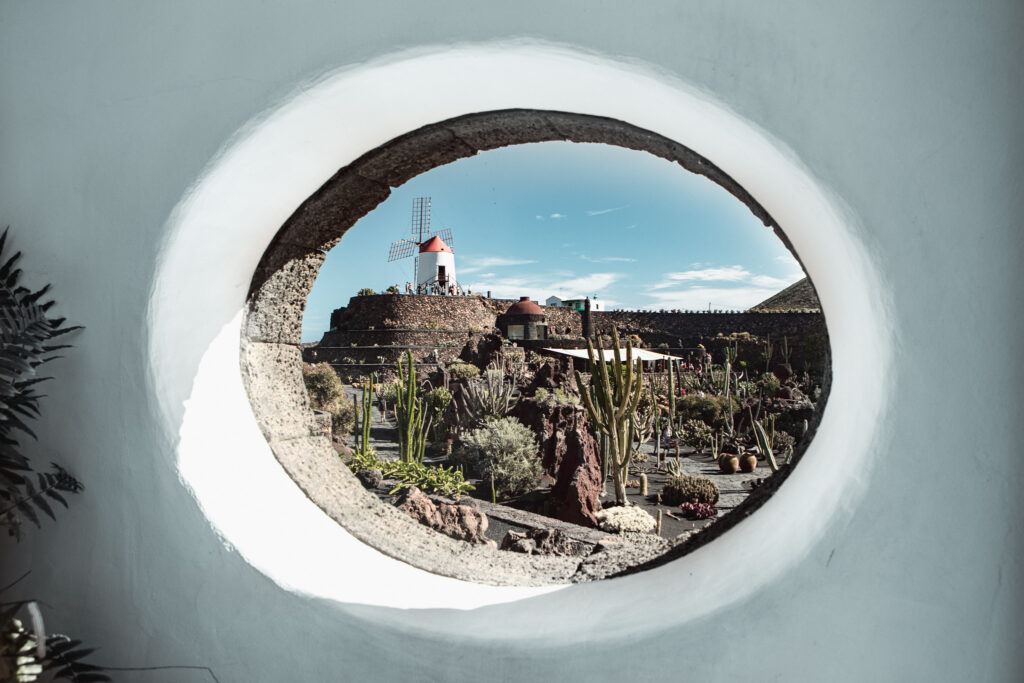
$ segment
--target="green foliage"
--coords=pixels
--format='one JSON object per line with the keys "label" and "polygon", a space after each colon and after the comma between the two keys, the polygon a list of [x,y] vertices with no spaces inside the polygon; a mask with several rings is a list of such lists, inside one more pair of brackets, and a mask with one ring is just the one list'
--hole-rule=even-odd
{"label": "green foliage", "polygon": [[349,435],[354,431],[356,420],[356,409],[352,402],[345,400],[339,400],[334,411],[331,412],[332,422],[332,431],[334,435]]}
{"label": "green foliage", "polygon": [[368,469],[379,469],[385,479],[399,481],[391,490],[392,494],[406,486],[416,486],[427,493],[456,497],[474,490],[474,487],[464,480],[463,472],[453,467],[433,466],[418,462],[404,462],[397,460],[381,460],[371,451],[367,453],[355,453],[346,464],[353,473]]}
{"label": "green foliage", "polygon": [[[679,415],[679,419],[684,423],[690,420],[700,420],[714,429],[721,429],[726,423],[725,415],[730,406],[725,396],[714,396],[710,395],[700,396],[696,394],[688,394],[679,398],[676,403],[676,409]],[[733,412],[739,410],[734,403]]]}
{"label": "green foliage", "polygon": [[[779,467],[774,456],[771,444],[771,439],[760,420],[753,423],[753,429],[759,453],[765,458],[772,472],[777,472]],[[771,428],[774,433],[774,424]]]}
{"label": "green foliage", "polygon": [[611,343],[615,362],[609,363],[598,361],[603,357],[601,339],[597,338],[598,350],[596,355],[591,339],[587,339],[591,384],[585,388],[580,372],[576,370],[575,379],[590,420],[596,431],[609,436],[606,457],[607,463],[613,474],[617,502],[623,505],[626,501],[625,482],[633,451],[632,444],[637,407],[643,390],[642,365],[634,362],[632,343],[627,342],[625,364],[622,359],[617,331],[613,327]]}
{"label": "green foliage", "polygon": [[[361,443],[360,448],[362,452],[368,452],[371,432],[372,418],[372,406],[374,394],[375,374],[371,373],[368,378],[367,384],[362,387],[361,401],[360,430]],[[353,414],[353,423],[356,417]]]}
{"label": "green foliage", "polygon": [[557,387],[550,391],[542,387],[537,389],[534,395],[534,400],[538,403],[549,406],[576,405],[580,403],[579,397],[571,393],[567,393],[563,388]]}
{"label": "green foliage", "polygon": [[514,418],[504,418],[491,421],[469,433],[453,456],[454,462],[463,464],[484,479],[493,479],[495,490],[502,495],[514,496],[530,490],[543,471],[535,437],[531,430]]}
{"label": "green foliage", "polygon": [[759,379],[757,383],[759,389],[763,392],[766,397],[774,397],[781,385],[780,381],[772,373],[764,373]]}
{"label": "green foliage", "polygon": [[440,439],[446,435],[448,428],[448,418],[449,409],[452,403],[453,396],[450,390],[442,386],[430,390],[424,396],[425,407],[430,421],[434,428],[434,439]]}
{"label": "green foliage", "polygon": [[418,395],[418,389],[412,351],[407,351],[407,362],[404,366],[400,358],[397,364],[399,380],[397,384],[397,399],[395,405],[395,415],[398,428],[400,459],[404,462],[422,462],[426,444],[426,435],[430,427],[429,415],[426,417],[422,399]]}
{"label": "green foliage", "polygon": [[668,505],[678,505],[684,502],[695,501],[712,505],[718,502],[720,492],[716,484],[708,478],[681,474],[676,475],[670,475],[665,484],[662,493],[662,501]]}
{"label": "green foliage", "polygon": [[[81,327],[65,325],[65,319],[47,316],[54,301],[40,301],[50,289],[48,285],[34,292],[20,284],[22,271],[17,267],[21,253],[8,257],[5,250],[8,233],[6,229],[0,237],[0,526],[6,526],[9,534],[19,540],[23,518],[40,525],[40,513],[54,519],[56,504],[68,507],[64,494],[81,492],[83,485],[61,466],[51,462],[50,472],[37,471],[31,459],[20,451],[19,434],[35,438],[30,422],[40,416],[38,385],[52,378],[38,374],[41,366],[59,357],[55,353],[70,346],[54,341]],[[82,642],[55,633],[45,637],[41,614],[35,601],[0,601],[0,679],[7,681],[34,681],[42,675],[49,680],[110,681],[103,668],[85,661],[94,650],[81,647]],[[33,631],[25,629],[17,615],[26,610],[34,622]]]}
{"label": "green foliage", "polygon": [[376,386],[376,395],[378,400],[384,404],[392,406],[396,403],[398,395],[398,383],[395,379],[390,381],[381,383]]}
{"label": "green foliage", "polygon": [[479,377],[481,373],[480,369],[476,366],[471,364],[459,361],[455,361],[448,366],[447,371],[456,379],[460,379],[464,380]]}
{"label": "green foliage", "polygon": [[386,289],[384,293],[387,294],[397,294],[399,293],[399,289],[397,285],[391,285]]}
{"label": "green foliage", "polygon": [[371,296],[377,294],[374,290],[370,288],[363,288],[357,291],[357,296]]}
{"label": "green foliage", "polygon": [[65,326],[65,319],[48,317],[47,313],[54,301],[40,302],[50,286],[34,292],[20,285],[21,270],[17,267],[20,251],[5,260],[4,249],[8,233],[6,229],[0,238],[0,362],[0,525],[8,527],[10,534],[19,538],[22,516],[39,526],[39,512],[55,520],[52,502],[68,507],[62,493],[76,493],[82,489],[82,484],[60,466],[52,463],[52,472],[38,472],[29,458],[20,452],[18,433],[36,438],[29,423],[40,415],[38,385],[51,378],[38,375],[40,366],[59,357],[55,353],[70,346],[55,343],[55,339],[81,328]]}
{"label": "green foliage", "polygon": [[467,381],[464,387],[463,417],[470,425],[477,426],[489,420],[502,418],[506,416],[518,400],[514,382],[506,378],[503,372],[492,367],[482,377]]}
{"label": "green foliage", "polygon": [[343,387],[339,377],[327,363],[303,364],[303,380],[313,408],[319,410],[324,410],[332,413],[337,409],[337,405],[343,394]]}
{"label": "green foliage", "polygon": [[684,423],[681,432],[681,436],[683,443],[693,448],[698,452],[702,452],[711,445],[713,434],[713,429],[701,420],[690,419]]}

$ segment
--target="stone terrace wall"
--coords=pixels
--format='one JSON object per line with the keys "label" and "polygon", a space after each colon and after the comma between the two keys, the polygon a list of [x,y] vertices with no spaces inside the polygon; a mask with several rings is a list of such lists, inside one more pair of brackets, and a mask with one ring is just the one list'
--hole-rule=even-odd
{"label": "stone terrace wall", "polygon": [[824,318],[821,313],[787,312],[783,313],[733,312],[727,313],[622,311],[603,311],[592,313],[595,329],[603,331],[615,326],[620,334],[638,334],[646,344],[655,345],[665,343],[676,347],[681,339],[683,347],[694,346],[721,333],[725,335],[735,332],[746,332],[762,338],[770,335],[772,339],[781,340],[783,336],[788,336],[795,340],[807,334],[826,334]]}
{"label": "stone terrace wall", "polygon": [[[407,349],[411,349],[417,362],[426,362],[436,354],[443,362],[455,358],[470,338],[491,331],[497,319],[515,300],[511,299],[491,299],[481,296],[442,296],[381,294],[351,297],[348,306],[334,311],[331,317],[333,329],[325,334],[318,344],[306,347],[303,356],[307,362],[326,362],[336,364],[376,366],[382,358],[388,366]],[[710,313],[694,312],[594,311],[592,315],[596,330],[607,331],[614,325],[622,335],[638,334],[649,348],[663,343],[674,349],[692,349],[702,342],[719,362],[725,343],[717,335],[744,331],[762,339],[768,336],[776,342],[787,336],[794,353],[794,362],[802,359],[804,341],[812,334],[828,340],[822,313],[797,312],[775,313],[743,312]],[[582,332],[581,313],[569,308],[543,306],[552,339],[548,346],[580,346],[565,339],[578,340]],[[755,357],[758,350],[752,345],[740,355]]]}

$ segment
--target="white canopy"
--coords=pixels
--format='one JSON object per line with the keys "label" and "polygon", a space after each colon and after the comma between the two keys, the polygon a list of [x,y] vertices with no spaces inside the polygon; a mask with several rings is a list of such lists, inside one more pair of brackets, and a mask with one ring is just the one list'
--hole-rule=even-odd
{"label": "white canopy", "polygon": [[[633,349],[633,356],[634,360],[650,361],[661,360],[678,360],[678,357],[651,351],[644,349]],[[544,350],[548,352],[589,360],[588,349],[565,349],[545,348]],[[606,362],[613,362],[615,357],[613,349],[605,349],[600,352],[595,348],[595,354],[599,353],[603,354],[602,359]],[[626,348],[620,348],[620,356],[624,362],[626,358]]]}

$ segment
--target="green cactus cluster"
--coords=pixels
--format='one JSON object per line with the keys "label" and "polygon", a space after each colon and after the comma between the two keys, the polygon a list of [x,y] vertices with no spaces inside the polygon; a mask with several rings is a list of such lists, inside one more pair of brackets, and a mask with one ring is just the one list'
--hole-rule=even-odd
{"label": "green cactus cluster", "polygon": [[372,416],[372,406],[375,394],[374,389],[375,377],[374,373],[370,373],[368,380],[362,387],[361,404],[361,418],[360,433],[361,439],[360,452],[364,453],[368,453],[370,448],[370,435]]}
{"label": "green cactus cluster", "polygon": [[681,474],[669,476],[662,490],[663,502],[668,505],[676,505],[695,500],[700,503],[705,503],[711,505],[717,503],[720,493],[718,486],[709,478]]}
{"label": "green cactus cluster", "polygon": [[585,385],[579,371],[574,372],[576,383],[592,424],[597,431],[608,436],[608,446],[605,461],[613,476],[616,500],[619,504],[627,504],[625,484],[632,457],[632,439],[636,412],[643,388],[642,375],[642,365],[634,362],[632,344],[627,342],[625,363],[621,356],[617,331],[613,329],[611,342],[614,359],[612,363],[604,362],[603,345],[600,337],[595,337],[599,356],[595,353],[594,344],[591,340],[587,341],[591,381],[589,387]]}
{"label": "green cactus cluster", "polygon": [[418,395],[418,389],[412,350],[407,352],[407,363],[403,364],[401,357],[397,363],[399,380],[396,386],[397,393],[395,409],[395,416],[398,428],[400,458],[402,462],[422,462],[426,444],[426,436],[430,427],[430,420],[426,415],[422,400]]}

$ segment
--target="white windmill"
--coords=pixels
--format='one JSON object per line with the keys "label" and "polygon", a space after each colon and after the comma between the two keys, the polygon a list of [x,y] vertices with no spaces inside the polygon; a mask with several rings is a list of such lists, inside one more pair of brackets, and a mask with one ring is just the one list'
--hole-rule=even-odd
{"label": "white windmill", "polygon": [[392,243],[389,252],[388,262],[399,260],[416,254],[414,280],[417,291],[427,291],[435,284],[445,293],[449,286],[457,285],[454,256],[451,246],[453,240],[450,229],[430,230],[431,197],[418,197],[413,200],[412,211],[412,233],[415,239],[402,239]]}

